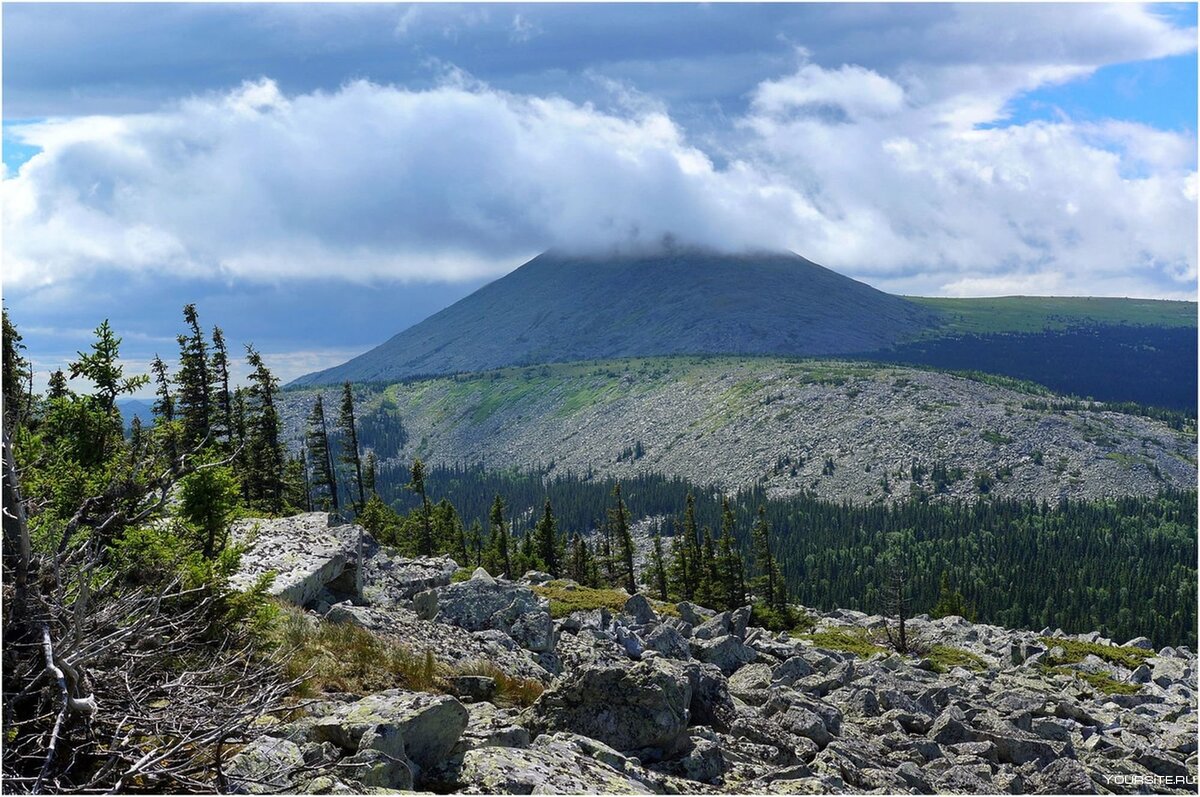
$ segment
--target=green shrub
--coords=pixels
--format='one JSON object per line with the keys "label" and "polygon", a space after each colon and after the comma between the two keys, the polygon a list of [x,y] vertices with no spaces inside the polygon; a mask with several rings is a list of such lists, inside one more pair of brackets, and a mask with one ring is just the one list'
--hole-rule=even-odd
{"label": "green shrub", "polygon": [[1062,675],[1083,680],[1094,689],[1105,694],[1121,694],[1125,695],[1136,694],[1140,689],[1140,685],[1115,680],[1109,675],[1102,673],[1088,673],[1061,666],[1040,665],[1039,669],[1045,674]]}
{"label": "green shrub", "polygon": [[630,596],[622,590],[612,589],[601,589],[570,585],[562,581],[552,581],[545,584],[531,587],[534,593],[549,600],[551,616],[556,619],[564,617],[576,611],[588,611],[600,608],[605,608],[615,613],[621,611]]}
{"label": "green shrub", "polygon": [[771,631],[787,631],[793,633],[802,633],[810,631],[815,627],[815,620],[807,612],[788,606],[781,610],[768,606],[762,602],[756,602],[752,608],[751,625],[761,627]]}

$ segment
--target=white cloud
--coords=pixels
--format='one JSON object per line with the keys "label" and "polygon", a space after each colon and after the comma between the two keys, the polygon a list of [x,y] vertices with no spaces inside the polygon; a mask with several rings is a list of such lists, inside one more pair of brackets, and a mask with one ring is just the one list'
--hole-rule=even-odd
{"label": "white cloud", "polygon": [[[1021,36],[1010,37],[1012,10],[972,5],[938,18],[923,34],[920,58],[820,66],[818,48],[802,53],[794,72],[761,82],[751,93],[749,109],[719,144],[693,142],[660,101],[597,75],[617,101],[612,108],[499,91],[453,69],[440,87],[420,92],[359,81],[334,91],[285,95],[270,79],[253,80],[228,93],[192,97],[153,113],[54,120],[12,128],[11,134],[43,150],[3,181],[6,282],[16,287],[68,284],[100,268],[266,282],[321,277],[457,280],[499,274],[541,249],[651,246],[666,236],[708,246],[787,248],[888,289],[927,293],[1036,292],[1192,296],[1197,282],[1195,136],[1121,121],[1077,123],[1068,118],[1003,127],[980,126],[1003,120],[1018,92],[1087,74],[1103,63],[1188,51],[1195,42],[1145,9],[1118,5],[1083,15],[1053,7],[1022,7]],[[402,17],[399,33],[423,20],[424,7]]]}

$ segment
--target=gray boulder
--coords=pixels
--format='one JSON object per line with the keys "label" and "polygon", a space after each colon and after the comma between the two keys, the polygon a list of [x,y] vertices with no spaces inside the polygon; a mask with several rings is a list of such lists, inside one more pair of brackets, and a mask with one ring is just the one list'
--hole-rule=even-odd
{"label": "gray boulder", "polygon": [[318,720],[312,727],[311,736],[317,741],[330,741],[348,752],[375,749],[396,758],[406,757],[419,768],[426,768],[439,762],[449,754],[467,725],[468,710],[453,697],[392,689],[343,706]]}
{"label": "gray boulder", "polygon": [[623,606],[622,613],[632,618],[637,625],[645,626],[658,622],[658,617],[648,599],[640,593],[631,596]]}
{"label": "gray boulder", "polygon": [[581,734],[620,750],[648,748],[672,749],[687,726],[692,693],[691,681],[680,663],[658,658],[620,666],[579,668],[568,672],[541,695],[522,717],[524,724],[536,734],[564,731]]}
{"label": "gray boulder", "polygon": [[224,771],[232,790],[239,793],[264,794],[294,791],[296,773],[304,767],[306,763],[299,746],[292,741],[268,736],[261,736],[249,743],[226,763]]}
{"label": "gray boulder", "polygon": [[448,557],[427,557],[409,558],[396,555],[372,542],[364,545],[366,557],[363,566],[363,598],[373,605],[390,606],[407,606],[416,594],[432,589],[449,585],[453,574],[459,569],[456,561]]}
{"label": "gray boulder", "polygon": [[737,637],[728,634],[724,636],[713,638],[703,638],[692,641],[692,654],[700,661],[713,664],[719,667],[724,674],[730,675],[744,665],[754,661],[758,656],[754,649],[747,646]]}
{"label": "gray boulder", "polygon": [[526,748],[483,747],[466,751],[453,778],[457,787],[470,792],[488,794],[644,794],[650,791],[647,784],[588,754],[571,741],[550,737],[539,737],[537,744]]}
{"label": "gray boulder", "polygon": [[645,636],[644,643],[645,649],[655,651],[667,658],[687,661],[691,658],[691,651],[687,639],[671,625],[661,624]]}
{"label": "gray boulder", "polygon": [[497,747],[520,748],[528,747],[531,738],[527,729],[518,724],[515,711],[500,709],[489,702],[480,702],[468,706],[469,715],[467,727],[453,749],[451,754],[459,754],[482,747]]}
{"label": "gray boulder", "polygon": [[704,621],[693,629],[693,637],[698,640],[709,640],[731,634],[730,612],[723,612]]}

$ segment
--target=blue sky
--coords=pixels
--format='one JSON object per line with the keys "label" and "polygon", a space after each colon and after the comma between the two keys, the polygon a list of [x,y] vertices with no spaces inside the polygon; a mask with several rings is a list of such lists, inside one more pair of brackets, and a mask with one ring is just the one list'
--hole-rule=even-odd
{"label": "blue sky", "polygon": [[1196,288],[1196,11],[1194,5],[722,5],[7,5],[4,20],[4,298],[45,371],[66,361],[104,316],[126,335],[126,352],[138,363],[170,350],[183,303],[196,300],[205,322],[223,325],[232,340],[256,342],[286,379],[363,351],[551,246],[589,249],[646,245],[666,235],[724,249],[788,248],[888,291],[933,295],[1066,294],[1195,297]]}

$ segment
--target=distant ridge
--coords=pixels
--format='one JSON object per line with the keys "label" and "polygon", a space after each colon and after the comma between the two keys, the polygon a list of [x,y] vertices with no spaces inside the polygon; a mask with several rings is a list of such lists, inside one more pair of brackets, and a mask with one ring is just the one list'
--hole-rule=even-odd
{"label": "distant ridge", "polygon": [[633,356],[683,354],[822,355],[874,351],[911,338],[936,323],[939,312],[833,272],[793,253],[726,254],[696,249],[672,249],[652,255],[576,256],[549,251],[343,365],[297,378],[292,386],[387,381],[521,365]]}

